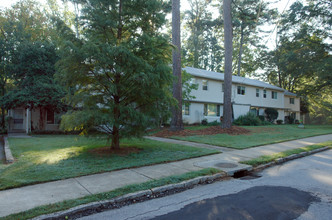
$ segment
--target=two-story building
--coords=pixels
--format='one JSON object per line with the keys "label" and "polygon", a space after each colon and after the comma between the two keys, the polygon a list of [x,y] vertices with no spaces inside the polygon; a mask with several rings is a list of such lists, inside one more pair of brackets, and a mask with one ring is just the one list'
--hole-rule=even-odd
{"label": "two-story building", "polygon": [[[278,112],[278,120],[283,120],[283,121],[291,116],[298,120],[300,116],[300,99],[296,95],[276,86],[257,80],[236,76],[232,76],[232,97],[231,97],[234,119],[249,112],[252,112],[258,115],[264,115],[264,110],[267,108],[275,108]],[[198,85],[198,90],[192,90],[191,95],[196,97],[190,100],[187,100],[183,106],[183,119],[185,123],[193,124],[194,123],[200,123],[203,119],[207,119],[210,122],[215,120],[220,121],[220,118],[223,114],[224,78],[224,74],[190,67],[185,67],[184,70],[192,76],[191,83],[194,83]]]}

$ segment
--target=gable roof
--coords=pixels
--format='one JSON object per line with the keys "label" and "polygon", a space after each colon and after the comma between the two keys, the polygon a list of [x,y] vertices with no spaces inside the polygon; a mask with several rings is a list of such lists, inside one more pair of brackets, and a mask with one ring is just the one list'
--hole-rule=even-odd
{"label": "gable roof", "polygon": [[[265,82],[253,79],[232,75],[232,82],[238,84],[248,85],[258,87],[265,89],[265,88],[273,90],[276,90],[284,92],[285,90],[279,87],[272,85],[269,84]],[[182,69],[184,70],[191,75],[198,77],[210,79],[224,81],[224,75],[225,74],[216,72],[199,69],[191,67],[186,67]]]}

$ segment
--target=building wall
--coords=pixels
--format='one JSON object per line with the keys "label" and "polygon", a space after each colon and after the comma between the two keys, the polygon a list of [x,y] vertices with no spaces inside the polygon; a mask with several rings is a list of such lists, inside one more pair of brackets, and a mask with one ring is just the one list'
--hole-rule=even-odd
{"label": "building wall", "polygon": [[[257,108],[259,115],[264,115],[264,110],[267,108],[276,108],[279,114],[277,120],[284,120],[285,114],[284,108],[286,100],[285,101],[284,92],[275,90],[260,88],[252,86],[246,85],[236,84],[232,84],[232,99],[233,107],[234,119],[238,118],[239,116],[247,114],[251,108]],[[223,81],[214,80],[195,77],[192,82],[198,84],[198,90],[192,90],[191,94],[196,98],[190,100],[189,115],[183,115],[183,119],[185,123],[193,124],[194,123],[200,123],[205,117],[209,122],[216,121],[220,122],[220,116],[204,116],[204,104],[220,104],[220,115],[223,115],[222,110],[223,99],[224,93],[222,92],[223,88]],[[245,94],[238,94],[238,86],[241,86],[245,88]],[[203,80],[207,80],[207,90],[203,90]],[[299,109],[299,99],[297,98],[294,105]],[[272,97],[272,92],[276,92],[278,98],[274,99]],[[256,89],[258,89],[259,97],[256,97]],[[266,90],[266,98],[264,98],[264,90]]]}

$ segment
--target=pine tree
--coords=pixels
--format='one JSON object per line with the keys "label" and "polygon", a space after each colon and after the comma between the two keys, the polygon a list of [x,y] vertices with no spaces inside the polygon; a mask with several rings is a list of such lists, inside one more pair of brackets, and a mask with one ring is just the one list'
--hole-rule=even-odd
{"label": "pine tree", "polygon": [[67,113],[63,118],[62,128],[69,129],[84,129],[88,132],[90,128],[96,128],[108,134],[112,141],[111,148],[120,148],[120,138],[127,137],[138,137],[143,135],[147,127],[151,126],[158,118],[161,112],[169,110],[162,105],[172,99],[169,90],[172,79],[169,63],[171,56],[171,47],[167,40],[159,31],[164,24],[167,6],[163,1],[153,0],[149,1],[141,0],[128,1],[124,0],[82,0],[80,8],[82,8],[80,20],[83,31],[79,40],[74,33],[67,28],[61,28],[69,40],[62,45],[62,58],[58,64],[59,72],[59,78],[63,78],[63,82],[67,84],[69,92],[68,99],[74,106],[74,110]]}

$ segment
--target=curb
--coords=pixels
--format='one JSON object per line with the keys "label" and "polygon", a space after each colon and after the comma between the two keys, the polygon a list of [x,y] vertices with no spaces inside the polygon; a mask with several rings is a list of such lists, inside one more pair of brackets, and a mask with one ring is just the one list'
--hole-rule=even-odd
{"label": "curb", "polygon": [[12,155],[11,150],[10,150],[8,141],[7,137],[4,137],[4,150],[6,163],[13,163],[14,161],[14,157]]}
{"label": "curb", "polygon": [[97,213],[99,211],[112,209],[121,207],[129,203],[134,203],[147,200],[153,198],[162,197],[168,195],[173,192],[183,191],[201,184],[208,184],[221,179],[229,176],[224,173],[218,173],[213,175],[207,176],[198,177],[175,184],[171,184],[137,192],[132,193],[112,199],[95,202],[90,203],[71,208],[67,210],[54,213],[50,214],[42,215],[34,218],[31,220],[39,220],[62,219],[70,219],[70,217],[78,216],[83,212],[93,212]]}
{"label": "curb", "polygon": [[279,158],[274,161],[264,164],[258,166],[253,168],[253,171],[260,171],[267,168],[272,166],[281,164],[289,161],[303,157],[310,155],[327,150],[328,150],[331,148],[326,146],[321,148],[315,149],[311,151],[306,152],[302,152],[298,154],[293,154],[283,158]]}

